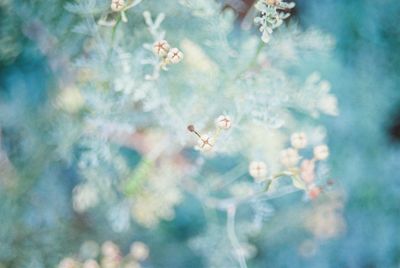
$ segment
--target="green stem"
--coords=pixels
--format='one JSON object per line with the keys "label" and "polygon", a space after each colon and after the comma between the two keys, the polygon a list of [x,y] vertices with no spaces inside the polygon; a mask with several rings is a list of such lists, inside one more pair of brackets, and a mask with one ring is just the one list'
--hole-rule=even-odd
{"label": "green stem", "polygon": [[119,24],[121,20],[121,16],[119,15],[117,19],[117,21],[113,28],[112,32],[111,43],[111,48],[109,54],[111,54],[112,49],[113,51],[115,41],[116,31]]}
{"label": "green stem", "polygon": [[262,50],[265,44],[262,40],[260,40],[257,48],[256,52],[250,61],[247,67],[243,70],[237,74],[235,78],[237,79],[238,78],[244,73],[254,67],[257,63],[257,61],[258,57]]}
{"label": "green stem", "polygon": [[293,173],[289,172],[283,172],[276,174],[275,174],[270,180],[269,179],[265,188],[265,192],[267,192],[269,190],[270,186],[272,183],[272,181],[281,177],[287,177],[285,176],[293,177],[294,175]]}

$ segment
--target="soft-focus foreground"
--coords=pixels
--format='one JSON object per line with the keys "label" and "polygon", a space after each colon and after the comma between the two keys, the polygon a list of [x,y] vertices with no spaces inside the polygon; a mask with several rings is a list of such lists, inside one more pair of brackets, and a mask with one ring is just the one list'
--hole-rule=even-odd
{"label": "soft-focus foreground", "polygon": [[183,268],[188,267],[400,267],[400,186],[398,172],[400,161],[399,57],[400,33],[397,26],[400,6],[396,1],[377,1],[191,0],[109,0],[43,1],[1,0],[0,59],[0,267],[116,268],[147,267]]}

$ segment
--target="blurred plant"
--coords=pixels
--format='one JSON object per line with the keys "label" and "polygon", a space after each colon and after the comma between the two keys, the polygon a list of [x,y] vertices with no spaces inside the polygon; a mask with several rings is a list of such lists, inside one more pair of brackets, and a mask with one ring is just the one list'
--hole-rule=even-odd
{"label": "blurred plant", "polygon": [[[119,247],[114,243],[110,241],[105,242],[99,247],[97,243],[93,241],[86,241],[82,246],[78,257],[69,257],[65,258],[59,263],[58,268],[138,268],[142,267],[140,263],[147,259],[149,255],[149,248],[142,242],[138,241],[131,243],[130,252],[125,256],[122,255]],[[101,249],[101,253],[99,255],[99,248]]]}
{"label": "blurred plant", "polygon": [[[51,120],[48,134],[52,142],[43,154],[57,160],[61,159],[76,171],[78,179],[72,186],[72,207],[78,218],[94,217],[91,212],[99,208],[115,233],[127,232],[132,224],[156,229],[160,222],[175,219],[174,208],[186,200],[187,195],[197,197],[203,206],[205,215],[223,214],[224,221],[217,221],[212,215],[206,234],[218,242],[225,241],[221,254],[207,258],[211,266],[220,267],[221,259],[237,262],[242,267],[247,267],[247,260],[255,256],[256,247],[249,242],[249,236],[259,233],[265,220],[272,216],[274,210],[269,201],[302,190],[309,199],[315,199],[323,193],[328,171],[327,165],[322,162],[330,154],[317,119],[320,114],[338,115],[336,98],[330,92],[330,84],[315,73],[307,74],[303,67],[309,60],[329,52],[333,45],[331,38],[313,29],[303,32],[293,25],[284,26],[283,21],[294,4],[281,1],[258,1],[254,7],[262,13],[255,18],[263,34],[261,41],[253,31],[236,32],[234,13],[212,0],[152,1],[112,1],[81,0],[64,4],[65,9],[74,15],[74,22],[68,26],[75,34],[65,38],[57,35],[56,26],[43,23],[35,24],[39,30],[30,34],[38,42],[59,76],[57,80],[61,89],[51,95],[49,107],[42,107]],[[62,260],[60,266],[117,267],[122,260],[118,247],[110,242],[102,246],[103,256],[98,260],[74,258]],[[71,48],[59,57],[51,50],[65,46]],[[291,135],[291,147],[287,148],[288,132],[302,130]],[[193,245],[207,251],[199,238]],[[273,30],[279,26],[283,29],[270,38]],[[213,234],[226,231],[225,239]],[[138,265],[137,252],[131,265]],[[307,157],[310,153],[309,143],[313,148],[312,157]],[[11,164],[8,169],[12,175],[15,170]],[[52,32],[57,37],[50,39],[48,32]],[[185,128],[196,136],[188,135]]]}

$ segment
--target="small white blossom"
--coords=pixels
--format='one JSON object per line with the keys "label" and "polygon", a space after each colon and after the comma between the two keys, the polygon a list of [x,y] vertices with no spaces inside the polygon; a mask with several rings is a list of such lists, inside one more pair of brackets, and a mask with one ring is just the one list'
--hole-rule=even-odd
{"label": "small white blossom", "polygon": [[304,132],[296,132],[298,133],[293,133],[291,136],[291,143],[294,148],[299,149],[305,148],[307,145],[307,138]]}
{"label": "small white blossom", "polygon": [[173,48],[168,52],[167,57],[167,59],[170,63],[175,64],[179,63],[183,58],[184,56],[183,52],[182,52],[177,48]]}
{"label": "small white blossom", "polygon": [[112,0],[111,4],[110,6],[112,11],[117,12],[118,12],[122,11],[125,7],[125,0]]}
{"label": "small white blossom", "polygon": [[102,245],[101,250],[103,255],[110,258],[114,258],[120,256],[120,252],[119,248],[116,244],[111,241],[105,241]]}
{"label": "small white blossom", "polygon": [[324,160],[328,158],[329,154],[329,149],[327,145],[323,144],[324,145],[319,145],[315,147],[314,148],[314,155],[315,159],[320,160]]}
{"label": "small white blossom", "polygon": [[148,258],[149,254],[149,249],[147,245],[142,242],[138,242],[138,241],[132,244],[130,248],[130,253],[134,259],[135,259],[139,261],[143,261]]}
{"label": "small white blossom", "polygon": [[200,150],[207,152],[212,150],[215,143],[215,139],[207,135],[204,135],[200,137],[198,141],[198,146]]}
{"label": "small white blossom", "polygon": [[283,150],[281,153],[281,162],[284,166],[288,167],[292,167],[296,165],[298,162],[300,158],[296,149],[292,148],[290,148]]}
{"label": "small white blossom", "polygon": [[170,46],[168,42],[165,40],[159,40],[161,41],[156,41],[153,45],[153,51],[157,56],[162,57],[166,56],[169,50],[170,50]]}
{"label": "small white blossom", "polygon": [[257,182],[261,181],[264,177],[265,178],[268,172],[267,166],[264,162],[260,161],[252,161],[249,166],[249,173],[256,181]]}
{"label": "small white blossom", "polygon": [[83,265],[83,268],[100,268],[99,264],[97,263],[98,262],[92,259],[88,260],[86,260]]}
{"label": "small white blossom", "polygon": [[231,118],[229,116],[221,115],[216,119],[216,123],[215,121],[217,127],[223,129],[229,129],[231,126]]}
{"label": "small white blossom", "polygon": [[276,6],[280,4],[281,0],[265,0],[265,2],[267,5]]}
{"label": "small white blossom", "polygon": [[79,267],[79,263],[73,259],[71,258],[65,258],[59,263],[58,268],[77,268]]}

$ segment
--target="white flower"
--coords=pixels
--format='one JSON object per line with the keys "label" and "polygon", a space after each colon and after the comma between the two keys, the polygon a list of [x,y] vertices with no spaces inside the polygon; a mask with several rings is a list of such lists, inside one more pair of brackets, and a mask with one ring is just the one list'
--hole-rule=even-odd
{"label": "white flower", "polygon": [[291,136],[291,143],[294,148],[299,149],[305,148],[307,144],[307,138],[305,134],[306,133],[300,132],[296,132],[298,133],[293,133]]}
{"label": "white flower", "polygon": [[265,3],[268,5],[275,6],[280,4],[281,0],[265,0]]}
{"label": "white flower", "polygon": [[199,149],[206,152],[212,150],[213,146],[214,146],[215,142],[214,138],[211,137],[207,135],[204,135],[200,137],[198,141],[198,145]]}
{"label": "white flower", "polygon": [[215,122],[217,127],[223,129],[229,129],[231,126],[231,120],[229,116],[221,115],[216,119],[216,121]]}
{"label": "white flower", "polygon": [[130,248],[130,253],[134,259],[139,260],[137,261],[142,261],[148,258],[149,254],[149,249],[147,245],[141,242],[139,242],[137,241],[132,244]]}
{"label": "white flower", "polygon": [[100,268],[99,264],[97,263],[98,262],[92,259],[88,259],[90,260],[86,260],[83,265],[83,268]]}
{"label": "white flower", "polygon": [[114,258],[120,256],[120,252],[119,248],[116,244],[111,241],[105,241],[102,245],[101,249],[102,253],[105,257]]}
{"label": "white flower", "polygon": [[168,42],[165,40],[159,40],[161,41],[156,41],[153,45],[153,50],[154,54],[158,55],[159,57],[163,57],[167,55],[168,51],[170,50],[170,46]]}
{"label": "white flower", "polygon": [[281,153],[281,162],[284,166],[288,167],[292,167],[296,165],[298,162],[300,158],[296,149],[292,148],[290,148],[283,150]]}
{"label": "white flower", "polygon": [[323,144],[324,145],[319,145],[315,147],[314,148],[314,158],[318,160],[324,160],[328,158],[329,154],[329,149],[327,145]]}
{"label": "white flower", "polygon": [[[122,21],[126,23],[128,20],[126,14],[126,10],[130,9],[139,4],[142,0],[132,0],[128,1],[128,4],[126,4],[125,0],[112,0],[110,6],[111,10],[114,12],[120,12],[121,18]],[[101,25],[114,27],[116,23],[116,21],[114,18],[112,21],[108,21],[107,18],[107,14],[103,15],[99,22]]]}
{"label": "white flower", "polygon": [[249,173],[258,183],[261,179],[265,178],[268,172],[267,166],[264,162],[260,161],[252,161],[249,165]]}
{"label": "white flower", "polygon": [[177,64],[178,63],[183,59],[184,55],[178,48],[173,48],[168,52],[167,57],[168,61],[173,64]]}
{"label": "white flower", "polygon": [[58,268],[77,268],[79,267],[79,263],[73,259],[71,258],[65,258],[59,263]]}
{"label": "white flower", "polygon": [[116,12],[120,12],[121,11],[125,8],[125,0],[112,0],[111,4],[110,8],[111,6],[112,11]]}

